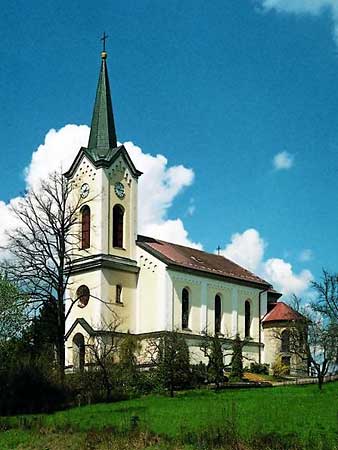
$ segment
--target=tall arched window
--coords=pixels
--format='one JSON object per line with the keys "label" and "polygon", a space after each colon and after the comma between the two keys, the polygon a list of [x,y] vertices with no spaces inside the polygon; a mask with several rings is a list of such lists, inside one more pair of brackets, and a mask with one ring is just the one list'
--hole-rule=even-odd
{"label": "tall arched window", "polygon": [[188,289],[184,288],[182,291],[182,329],[187,329],[189,325],[189,293]]}
{"label": "tall arched window", "polygon": [[86,249],[90,247],[90,209],[88,205],[84,205],[81,209],[80,214],[81,212],[81,249]]}
{"label": "tall arched window", "polygon": [[290,350],[290,335],[289,330],[284,330],[281,334],[281,351],[284,352],[288,353]]}
{"label": "tall arched window", "polygon": [[251,319],[251,308],[250,301],[246,300],[248,301],[245,301],[245,337],[248,338],[250,337]]}
{"label": "tall arched window", "polygon": [[73,366],[75,370],[83,371],[84,370],[85,362],[85,349],[84,338],[82,334],[78,333],[74,336],[73,341]]}
{"label": "tall arched window", "polygon": [[122,286],[120,285],[116,285],[116,303],[122,304],[120,303],[122,303]]}
{"label": "tall arched window", "polygon": [[218,295],[216,295],[215,298],[215,306],[214,304],[215,310],[215,323],[214,325],[215,329],[215,333],[220,333],[221,331],[221,297]]}
{"label": "tall arched window", "polygon": [[76,293],[76,297],[78,301],[78,306],[82,308],[84,308],[88,303],[90,297],[90,293],[89,289],[86,285],[82,285],[77,289]]}
{"label": "tall arched window", "polygon": [[123,248],[123,226],[124,210],[122,206],[120,205],[115,205],[113,209],[113,247]]}

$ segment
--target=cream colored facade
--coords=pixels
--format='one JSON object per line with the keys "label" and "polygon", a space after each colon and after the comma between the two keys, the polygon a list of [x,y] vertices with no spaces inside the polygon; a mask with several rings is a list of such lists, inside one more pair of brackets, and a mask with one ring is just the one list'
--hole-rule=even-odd
{"label": "cream colored facade", "polygon": [[[102,330],[117,319],[118,324],[116,331],[124,333],[128,332],[142,336],[169,330],[180,330],[185,334],[190,346],[193,362],[204,361],[204,356],[199,349],[201,340],[207,334],[215,333],[215,295],[221,297],[221,324],[220,335],[224,340],[224,347],[229,346],[230,339],[238,333],[244,339],[244,305],[247,300],[250,304],[251,317],[250,332],[250,342],[244,349],[244,354],[251,360],[265,362],[264,338],[260,323],[267,310],[267,293],[262,291],[262,287],[254,287],[233,281],[172,268],[155,256],[137,245],[137,194],[138,182],[122,153],[113,163],[111,167],[96,168],[87,157],[83,155],[70,179],[74,187],[74,201],[81,197],[81,187],[86,183],[89,187],[89,195],[80,202],[82,206],[87,205],[90,209],[90,248],[83,250],[79,248],[70,280],[66,304],[70,311],[67,321],[66,364],[68,368],[73,368],[74,340],[75,335],[82,335],[85,342],[92,337],[92,333]],[[112,209],[117,204],[122,205],[124,212],[123,235],[123,248],[114,248],[112,243],[113,229]],[[189,293],[189,320],[188,329],[182,330],[182,289],[187,289]],[[89,288],[90,296],[88,304],[83,308],[77,299],[77,289],[84,285]],[[123,198],[118,198],[114,188],[118,182],[124,184],[125,194]],[[116,285],[122,286],[121,303],[116,302]],[[77,233],[81,234],[80,219]]]}
{"label": "cream colored facade", "polygon": [[[90,245],[83,249],[83,217],[79,210],[79,224],[75,232],[80,242],[74,254],[66,300],[67,319],[66,324],[66,366],[70,369],[77,368],[79,345],[85,353],[85,343],[104,331],[113,323],[115,332],[135,334],[145,339],[150,336],[159,335],[162,331],[178,330],[185,334],[191,352],[192,362],[204,361],[204,355],[200,350],[200,344],[207,334],[215,334],[215,296],[219,297],[221,301],[219,334],[225,347],[229,347],[232,339],[237,333],[248,341],[243,351],[248,361],[271,362],[278,350],[269,333],[265,333],[260,322],[267,311],[270,285],[251,274],[254,281],[230,275],[225,276],[194,270],[176,266],[138,243],[137,232],[138,204],[138,177],[142,174],[135,167],[124,147],[117,145],[106,63],[107,53],[102,51],[101,69],[97,91],[88,148],[82,148],[66,175],[73,187],[73,201],[89,208]],[[124,220],[119,232],[124,236],[122,242],[114,246],[113,236],[117,229],[112,210],[118,205]],[[188,324],[182,330],[182,290],[188,291]],[[249,326],[245,337],[245,304],[250,305]],[[78,299],[84,287],[90,293],[85,304]],[[84,359],[88,362],[87,355],[83,353]]]}

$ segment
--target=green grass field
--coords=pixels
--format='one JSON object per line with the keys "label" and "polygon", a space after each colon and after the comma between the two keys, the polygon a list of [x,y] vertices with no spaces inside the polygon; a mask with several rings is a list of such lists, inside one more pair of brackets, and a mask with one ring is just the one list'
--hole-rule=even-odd
{"label": "green grass field", "polygon": [[[324,386],[323,392],[319,391],[317,386],[294,386],[260,389],[228,390],[217,393],[205,390],[180,393],[173,399],[162,396],[152,396],[126,401],[108,404],[99,404],[76,408],[48,415],[25,416],[6,418],[0,418],[0,449],[78,450],[146,448],[151,449],[199,449],[216,448],[221,439],[214,438],[217,434],[237,436],[240,441],[248,444],[237,449],[254,448],[264,450],[262,442],[266,442],[265,449],[314,449],[329,450],[338,449],[338,383],[332,383]],[[258,436],[260,440],[256,448],[255,440]],[[288,447],[284,447],[286,441],[290,443]],[[131,431],[136,421],[138,425]]]}

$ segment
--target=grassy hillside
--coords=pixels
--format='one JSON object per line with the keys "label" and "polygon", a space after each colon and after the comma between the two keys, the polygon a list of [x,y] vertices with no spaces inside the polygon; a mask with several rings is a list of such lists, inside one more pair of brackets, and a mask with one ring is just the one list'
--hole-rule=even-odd
{"label": "grassy hillside", "polygon": [[45,450],[84,449],[137,449],[145,448],[200,449],[215,448],[218,444],[223,443],[223,448],[234,448],[234,441],[240,441],[246,446],[237,448],[246,449],[319,449],[326,450],[338,449],[338,382],[325,385],[323,392],[319,392],[316,386],[295,386],[261,389],[225,391],[218,393],[204,390],[181,393],[173,399],[154,395],[138,399],[108,404],[100,404],[76,408],[49,415],[13,417],[0,419],[0,449],[41,449]]}

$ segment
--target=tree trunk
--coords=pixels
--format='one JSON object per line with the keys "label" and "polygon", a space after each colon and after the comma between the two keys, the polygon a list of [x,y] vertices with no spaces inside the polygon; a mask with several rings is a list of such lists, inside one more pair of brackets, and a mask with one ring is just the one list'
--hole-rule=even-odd
{"label": "tree trunk", "polygon": [[57,343],[57,366],[60,381],[63,385],[64,382],[65,360],[65,315],[63,299],[63,294],[62,292],[57,300],[58,325],[57,330],[58,330]]}
{"label": "tree trunk", "polygon": [[319,375],[318,373],[318,386],[321,391],[322,389],[324,380],[324,376],[320,373]]}

